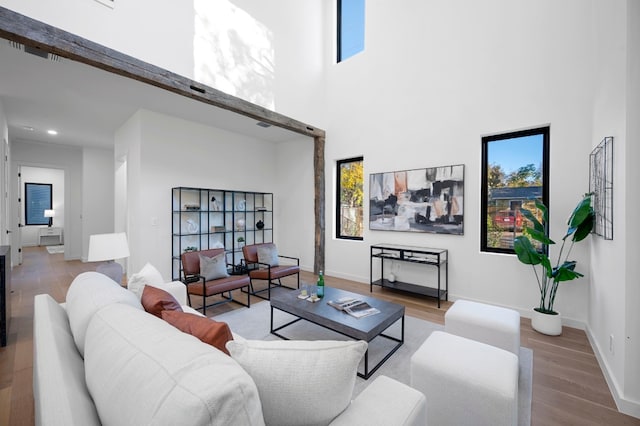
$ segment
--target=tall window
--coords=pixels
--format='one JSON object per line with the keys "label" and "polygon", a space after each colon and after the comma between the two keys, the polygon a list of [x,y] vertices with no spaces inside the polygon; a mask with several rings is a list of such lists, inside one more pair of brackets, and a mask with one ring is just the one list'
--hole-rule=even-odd
{"label": "tall window", "polygon": [[347,159],[337,161],[337,186],[336,215],[337,227],[336,225],[337,238],[363,240],[363,157]]}
{"label": "tall window", "polygon": [[364,50],[364,36],[365,14],[365,0],[337,0],[337,61],[340,62]]}
{"label": "tall window", "polygon": [[51,209],[52,207],[52,184],[30,183],[25,183],[25,194],[24,201],[25,211],[25,225],[49,225],[49,218],[44,216],[44,210]]}
{"label": "tall window", "polygon": [[514,253],[513,246],[514,239],[522,234],[526,221],[521,212],[522,207],[535,213],[535,200],[541,201],[548,206],[549,146],[549,127],[532,129],[504,134],[482,137],[482,173],[481,250],[489,252]]}

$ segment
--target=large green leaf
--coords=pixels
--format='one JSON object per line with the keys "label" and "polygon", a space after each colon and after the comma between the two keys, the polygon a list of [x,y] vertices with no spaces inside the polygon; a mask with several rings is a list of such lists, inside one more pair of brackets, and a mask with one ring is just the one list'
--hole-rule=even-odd
{"label": "large green leaf", "polygon": [[584,239],[590,234],[593,228],[595,221],[595,214],[592,209],[589,215],[583,222],[582,221],[577,228],[573,237],[573,241],[576,242],[582,241]]}
{"label": "large green leaf", "polygon": [[514,239],[514,250],[518,258],[522,263],[532,265],[537,265],[541,263],[544,256],[537,252],[537,251],[533,246],[528,238],[524,236],[519,236]]}
{"label": "large green leaf", "polygon": [[527,227],[525,227],[525,229],[528,233],[529,237],[544,244],[544,245],[548,245],[555,244],[555,242],[549,238],[548,237],[544,231],[539,231],[535,229]]}
{"label": "large green leaf", "polygon": [[583,274],[575,271],[575,269],[577,262],[575,261],[565,261],[560,267],[554,268],[553,273],[553,277],[554,281],[559,282],[567,281],[575,279],[583,276]]}
{"label": "large green leaf", "polygon": [[580,225],[582,223],[588,219],[593,210],[591,206],[591,197],[587,194],[576,207],[569,218],[568,222],[569,228],[578,228]]}
{"label": "large green leaf", "polygon": [[591,203],[591,195],[586,193],[582,200],[578,204],[570,216],[567,222],[569,226],[563,240],[566,240],[568,237],[573,235],[572,242],[578,242],[586,238],[590,233],[593,228],[595,215]]}
{"label": "large green leaf", "polygon": [[523,215],[528,220],[533,224],[533,229],[540,232],[544,233],[544,228],[543,224],[539,221],[531,211],[527,209],[522,209],[520,210]]}
{"label": "large green leaf", "polygon": [[543,223],[547,223],[548,221],[548,208],[541,201],[537,200],[535,200],[535,204],[537,208],[542,214],[542,219]]}

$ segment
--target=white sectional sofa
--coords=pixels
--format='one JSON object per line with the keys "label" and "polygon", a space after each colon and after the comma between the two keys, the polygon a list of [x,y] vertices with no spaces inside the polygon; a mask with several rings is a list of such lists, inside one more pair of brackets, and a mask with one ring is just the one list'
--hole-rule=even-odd
{"label": "white sectional sofa", "polygon": [[[355,376],[356,360],[352,374],[333,375],[327,370],[310,380],[304,377],[296,378],[315,385],[286,388],[279,384],[265,383],[265,377],[255,378],[250,375],[246,358],[253,353],[301,347],[303,353],[318,342],[249,342],[235,335],[230,356],[144,311],[137,295],[121,287],[104,275],[94,272],[86,272],[76,277],[67,294],[66,303],[59,304],[47,294],[36,295],[34,318],[34,366],[33,377],[36,425],[215,425],[312,424],[353,425],[357,424],[422,425],[426,424],[426,404],[424,395],[408,386],[383,376],[374,381],[352,402],[351,397]],[[366,350],[365,342],[328,342],[319,350],[314,346],[308,353],[320,359],[326,353],[336,365],[349,358],[356,359]],[[154,285],[171,293],[181,305],[186,305],[186,290],[181,282]],[[344,394],[347,399],[342,406],[335,403],[323,405],[323,397]],[[269,352],[275,363],[280,356]],[[260,366],[259,357],[249,361]],[[182,306],[185,311],[195,313],[190,307]],[[286,398],[283,410],[283,401],[272,402],[279,398]],[[264,394],[276,385],[273,394]],[[290,372],[293,377],[307,374]],[[305,411],[321,415],[307,416]],[[331,386],[340,388],[332,392]]]}

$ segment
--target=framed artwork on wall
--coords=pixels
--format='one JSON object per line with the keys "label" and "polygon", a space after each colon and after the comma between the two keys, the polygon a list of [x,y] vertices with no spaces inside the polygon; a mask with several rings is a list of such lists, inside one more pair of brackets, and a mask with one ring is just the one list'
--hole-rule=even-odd
{"label": "framed artwork on wall", "polygon": [[464,165],[446,166],[370,174],[369,196],[369,230],[379,230],[434,233],[443,234],[463,235],[464,199]]}

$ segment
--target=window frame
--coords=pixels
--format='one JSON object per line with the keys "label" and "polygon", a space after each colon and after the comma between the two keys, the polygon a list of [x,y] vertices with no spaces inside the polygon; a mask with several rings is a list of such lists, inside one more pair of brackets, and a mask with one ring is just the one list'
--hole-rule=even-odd
{"label": "window frame", "polygon": [[[337,19],[336,28],[337,32],[336,37],[337,44],[336,55],[336,59],[337,63],[343,62],[343,61],[360,53],[364,50],[364,41],[365,22],[363,22],[362,41],[362,48],[346,57],[343,57],[343,29],[343,1],[349,1],[347,0],[337,0],[336,4],[337,6],[337,11],[336,15]],[[365,15],[364,17],[366,7],[365,0],[362,0],[363,4],[363,13],[362,20],[365,21]]]}
{"label": "window frame", "polygon": [[[336,165],[336,195],[335,202],[336,206],[335,213],[335,221],[336,225],[335,230],[336,234],[335,235],[337,239],[362,241],[364,239],[364,235],[360,236],[350,236],[341,234],[342,227],[341,214],[341,194],[342,190],[341,183],[341,175],[342,165],[351,163],[362,162],[364,167],[364,159],[363,155],[358,157],[352,157],[347,159],[337,160]],[[363,191],[362,220],[364,224],[364,171],[362,181]],[[363,235],[364,233],[364,225],[363,227]]]}
{"label": "window frame", "polygon": [[[24,208],[25,226],[40,226],[49,224],[49,218],[44,218],[44,210],[52,209],[53,185],[44,183],[25,182],[24,191]],[[30,201],[29,196],[31,192],[29,188],[30,186],[37,187],[48,187],[49,197],[48,203],[48,207],[42,208],[42,220],[38,219],[34,221],[32,215],[29,214],[30,210]]]}
{"label": "window frame", "polygon": [[549,208],[549,190],[550,184],[549,179],[550,125],[539,127],[523,130],[496,134],[482,137],[481,190],[480,238],[481,244],[480,251],[488,253],[511,254],[515,255],[513,248],[488,247],[488,227],[487,223],[489,195],[488,178],[488,173],[490,164],[488,164],[489,146],[490,142],[502,141],[530,136],[542,135],[542,165],[541,170],[542,178],[542,202]]}

